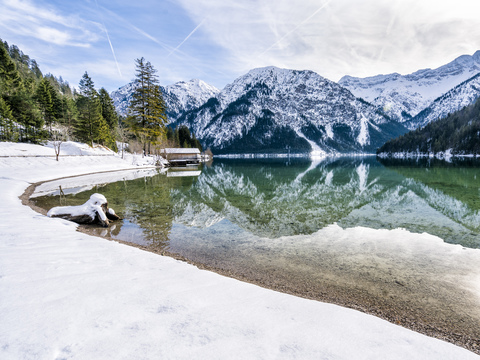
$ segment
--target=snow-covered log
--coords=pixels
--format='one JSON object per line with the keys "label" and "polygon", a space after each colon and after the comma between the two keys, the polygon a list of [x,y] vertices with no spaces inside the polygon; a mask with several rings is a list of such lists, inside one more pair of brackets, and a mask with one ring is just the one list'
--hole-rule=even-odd
{"label": "snow-covered log", "polygon": [[109,209],[107,200],[103,194],[94,193],[87,202],[82,205],[76,206],[61,206],[52,208],[48,211],[47,216],[52,217],[58,217],[81,224],[92,224],[97,223],[107,228],[109,224],[109,220],[118,220],[119,218],[115,213],[113,209]]}

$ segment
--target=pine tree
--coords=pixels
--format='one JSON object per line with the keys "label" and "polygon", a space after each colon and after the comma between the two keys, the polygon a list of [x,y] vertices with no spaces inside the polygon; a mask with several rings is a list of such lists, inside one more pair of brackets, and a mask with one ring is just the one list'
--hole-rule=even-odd
{"label": "pine tree", "polygon": [[30,68],[31,70],[38,79],[42,78],[42,73],[36,61],[37,60],[31,59],[30,62]]}
{"label": "pine tree", "polygon": [[94,142],[106,145],[109,139],[109,135],[108,126],[102,116],[102,109],[100,99],[92,81],[87,72],[86,71],[79,83],[80,94],[78,95],[76,103],[78,112],[78,117],[75,129],[75,135],[80,140],[89,143],[93,148]]}
{"label": "pine tree", "polygon": [[[22,61],[26,58],[15,45],[8,46],[3,43],[0,46],[0,91],[1,95],[11,110],[13,119],[22,125],[21,131],[19,135],[19,140],[37,143],[45,138],[46,134],[42,129],[43,125],[43,120],[42,115],[34,99],[35,89],[35,82],[33,74],[29,77],[25,75],[22,79],[22,75],[18,70],[17,65],[25,67],[28,72],[28,66],[23,65]],[[12,53],[16,58],[17,64],[12,57]]]}
{"label": "pine tree", "polygon": [[152,143],[156,143],[157,139],[165,135],[166,131],[165,127],[167,122],[166,111],[166,105],[159,85],[157,84],[152,87],[151,91],[152,95],[151,100],[149,104],[147,115],[147,127],[149,130],[149,134]]}
{"label": "pine tree", "polygon": [[181,126],[180,126],[178,131],[179,135],[179,142],[181,147],[191,147],[191,135],[189,130],[187,126],[183,125]]}
{"label": "pine tree", "polygon": [[114,103],[107,91],[102,87],[99,91],[99,96],[101,104],[102,110],[102,115],[111,130],[114,131],[118,125],[119,119],[115,109]]}
{"label": "pine tree", "polygon": [[78,112],[77,109],[74,99],[64,96],[61,99],[60,113],[59,120],[61,123],[69,128],[72,128],[76,121]]}
{"label": "pine tree", "polygon": [[59,99],[56,91],[47,78],[43,78],[38,84],[36,92],[36,99],[40,106],[40,109],[42,112],[44,120],[47,126],[51,127],[53,122],[57,121],[57,111],[58,103]]}
{"label": "pine tree", "polygon": [[19,136],[17,127],[14,126],[14,121],[13,114],[9,106],[0,95],[0,136],[1,140],[8,141],[12,141],[17,142]]}
{"label": "pine tree", "polygon": [[86,71],[79,82],[79,84],[80,94],[87,97],[92,98],[96,96],[97,95],[97,91],[95,89],[93,80],[90,77]]}
{"label": "pine tree", "polygon": [[192,148],[198,148],[200,151],[201,153],[203,150],[203,148],[200,142],[196,137],[194,133],[192,133]]}
{"label": "pine tree", "polygon": [[135,81],[136,89],[133,94],[129,109],[129,115],[127,121],[132,131],[143,144],[144,152],[147,152],[147,145],[149,149],[151,144],[155,144],[158,138],[165,135],[165,127],[167,120],[166,113],[166,106],[158,81],[157,72],[151,64],[143,58],[136,59],[136,77]]}
{"label": "pine tree", "polygon": [[4,46],[0,45],[0,89],[2,94],[6,95],[10,95],[14,90],[22,85],[20,74],[17,70],[15,63],[11,58],[7,50]]}

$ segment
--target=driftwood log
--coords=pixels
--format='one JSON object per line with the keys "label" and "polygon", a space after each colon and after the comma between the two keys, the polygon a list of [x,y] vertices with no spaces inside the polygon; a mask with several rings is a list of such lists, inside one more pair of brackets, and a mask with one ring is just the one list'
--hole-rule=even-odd
{"label": "driftwood log", "polygon": [[113,209],[109,209],[107,199],[102,194],[94,193],[87,202],[82,205],[76,206],[61,206],[52,208],[48,211],[47,216],[52,217],[57,217],[72,221],[79,224],[99,224],[104,227],[108,227],[110,221],[118,220],[120,219],[115,213]]}

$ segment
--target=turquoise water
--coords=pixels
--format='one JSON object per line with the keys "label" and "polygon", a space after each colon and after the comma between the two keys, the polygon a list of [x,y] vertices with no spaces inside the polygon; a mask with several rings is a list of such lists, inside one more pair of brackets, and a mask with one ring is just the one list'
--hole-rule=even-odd
{"label": "turquoise water", "polygon": [[472,248],[480,248],[480,166],[472,160],[452,164],[439,161],[385,161],[381,163],[372,157],[362,158],[345,158],[312,162],[307,159],[282,160],[217,160],[210,166],[205,166],[197,171],[174,171],[129,181],[119,181],[67,196],[45,196],[34,199],[38,205],[47,208],[54,206],[83,204],[95,191],[106,195],[110,206],[125,220],[116,226],[110,236],[123,240],[168,247],[176,229],[183,226],[194,227],[197,234],[199,230],[209,233],[211,227],[224,227],[226,222],[235,232],[240,229],[256,236],[274,239],[283,236],[311,234],[335,222],[343,228],[362,226],[377,229],[403,228],[415,233],[428,233],[439,237],[446,242]]}

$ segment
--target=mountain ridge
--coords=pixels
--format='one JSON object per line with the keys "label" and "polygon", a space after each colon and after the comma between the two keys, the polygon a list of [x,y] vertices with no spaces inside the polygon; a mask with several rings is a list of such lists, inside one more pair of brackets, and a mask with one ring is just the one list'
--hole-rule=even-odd
{"label": "mountain ridge", "polygon": [[[275,152],[313,152],[318,154],[356,152],[373,152],[385,142],[410,130],[416,129],[470,104],[480,96],[480,50],[471,55],[462,55],[451,62],[436,69],[422,69],[407,75],[397,73],[361,78],[344,76],[337,84],[312,71],[283,69],[273,66],[253,69],[226,85],[222,91],[200,80],[183,81],[162,87],[170,126],[187,125],[202,142],[203,147],[211,147],[216,153]],[[122,114],[126,114],[130,97],[135,85],[131,83],[111,93],[117,109]]]}
{"label": "mountain ridge", "polygon": [[464,81],[479,73],[480,73],[480,51],[476,51],[473,55],[461,55],[449,63],[434,69],[422,69],[410,74],[404,75],[397,73],[360,78],[346,75],[340,79],[338,83],[353,92],[356,96],[361,97],[380,108],[391,117],[401,122],[409,120],[431,104],[434,100]]}
{"label": "mountain ridge", "polygon": [[377,154],[381,157],[399,157],[442,154],[449,155],[476,155],[480,154],[480,96],[474,103],[464,107],[460,110],[456,111],[441,119],[429,122],[426,126],[407,133],[402,136],[393,139],[385,143],[377,150]]}
{"label": "mountain ridge", "polygon": [[386,129],[394,134],[405,132],[403,126],[396,124],[366,101],[356,98],[350,91],[310,70],[289,70],[270,66],[252,70],[227,85],[216,97],[211,99],[201,107],[185,114],[178,119],[178,123],[189,126],[206,147],[211,147],[216,153],[231,152],[279,152],[285,152],[289,149],[300,152],[309,152],[314,151],[318,153],[374,151],[382,140],[392,135],[384,136]]}
{"label": "mountain ridge", "polygon": [[478,74],[458,85],[433,101],[428,107],[423,110],[413,118],[404,123],[406,127],[412,130],[417,128],[421,128],[429,123],[446,117],[451,113],[458,111],[467,106],[475,102],[480,96],[480,72]]}

